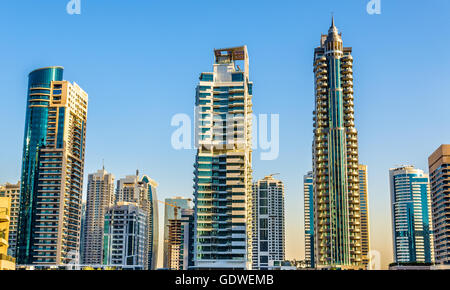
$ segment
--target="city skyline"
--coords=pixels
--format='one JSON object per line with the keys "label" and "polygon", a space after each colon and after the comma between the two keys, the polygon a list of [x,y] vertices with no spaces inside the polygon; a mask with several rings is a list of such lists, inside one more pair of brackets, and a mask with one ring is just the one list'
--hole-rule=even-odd
{"label": "city skyline", "polygon": [[[181,64],[180,87],[168,93],[158,90],[154,97],[171,98],[176,97],[177,102],[169,109],[165,106],[159,108],[162,113],[157,113],[150,105],[157,102],[144,100],[153,93],[139,93],[147,89],[130,88],[127,92],[120,85],[120,79],[106,71],[111,67],[106,64],[108,57],[119,57],[119,50],[108,50],[107,57],[98,60],[107,65],[94,71],[104,73],[105,79],[96,79],[90,73],[86,73],[86,66],[94,61],[95,54],[88,54],[69,47],[65,53],[57,53],[39,56],[34,52],[19,49],[20,40],[10,40],[6,49],[8,53],[22,58],[16,66],[8,59],[5,64],[10,70],[1,77],[12,81],[6,83],[6,91],[11,98],[10,112],[2,108],[2,130],[5,134],[4,154],[0,157],[5,167],[0,170],[0,183],[14,183],[20,178],[17,159],[21,150],[16,145],[22,141],[24,118],[24,75],[33,69],[50,65],[65,65],[68,69],[68,79],[77,81],[91,96],[97,107],[89,112],[88,142],[85,173],[95,172],[100,166],[102,158],[106,160],[106,168],[117,176],[124,176],[138,168],[154,177],[160,184],[161,198],[177,195],[192,197],[192,175],[193,151],[169,151],[171,129],[169,116],[161,119],[165,121],[160,127],[153,124],[162,114],[171,115],[179,112],[190,113],[192,105],[192,87],[197,72],[207,70],[210,63],[207,57],[213,46],[220,47],[248,44],[251,56],[252,78],[255,83],[255,112],[270,113],[277,110],[281,117],[281,153],[278,161],[254,161],[254,178],[258,179],[274,171],[283,173],[281,179],[285,182],[287,199],[287,257],[302,257],[302,228],[294,228],[302,223],[301,213],[296,213],[302,206],[301,175],[310,170],[310,140],[312,101],[312,78],[310,58],[319,33],[328,28],[329,12],[321,10],[317,21],[312,21],[302,10],[320,9],[320,4],[298,5],[288,1],[290,8],[297,8],[299,18],[288,18],[282,24],[292,24],[289,37],[302,38],[301,44],[295,41],[286,43],[287,38],[264,25],[273,39],[283,42],[286,46],[271,44],[265,49],[260,38],[243,35],[254,30],[250,27],[246,32],[235,37],[227,33],[227,39],[209,39],[208,44],[200,42],[191,49],[187,46],[182,46],[195,56],[192,62],[176,57],[176,51],[169,47],[169,52],[163,54],[168,61],[162,75],[174,77],[169,71]],[[389,31],[387,22],[398,13],[413,15],[427,15],[429,7],[408,7],[398,4],[386,4],[380,19],[366,14],[363,6],[345,4],[342,8],[336,7],[335,14],[347,43],[357,49],[359,64],[355,64],[355,72],[360,76],[355,83],[355,95],[361,96],[356,109],[359,120],[361,162],[370,166],[369,174],[372,232],[383,238],[373,238],[372,247],[380,250],[387,261],[391,260],[389,233],[382,228],[383,223],[390,224],[389,205],[388,169],[398,163],[411,163],[422,169],[426,168],[427,156],[441,144],[449,142],[449,136],[442,132],[428,132],[429,124],[448,121],[445,115],[439,116],[440,109],[420,101],[427,99],[438,102],[444,107],[448,104],[444,94],[444,85],[440,83],[447,70],[449,59],[441,50],[441,40],[425,33],[432,26],[437,35],[445,33],[445,13],[440,14],[422,27],[415,27],[414,33],[419,33],[443,59],[439,64],[420,63],[414,64],[435,72],[437,79],[411,72],[412,65],[405,60],[425,47],[408,40],[408,27],[414,24],[411,19],[398,24]],[[124,130],[131,139],[141,135],[124,129],[137,123],[135,117],[119,118],[123,125],[107,116],[123,116],[121,110],[136,110],[146,125],[138,128],[158,128],[155,132],[164,132],[158,141],[150,132],[152,142],[136,150],[135,154],[127,152],[121,156],[115,157],[124,145],[135,148],[134,143],[121,142],[101,151],[99,147],[106,144],[104,140],[114,140],[115,130]],[[280,69],[286,68],[286,59],[272,54],[272,50],[282,50],[285,54],[295,55],[298,50],[301,55],[294,60],[295,68],[304,72],[304,77],[299,73],[285,75],[294,86],[272,88],[263,82],[269,79],[264,65]],[[70,29],[85,33],[91,19],[90,13],[96,13],[104,7],[87,4],[79,20],[60,16]],[[419,115],[422,122],[413,130],[404,127],[401,132],[392,130],[385,132],[386,127],[397,122],[415,121]],[[154,155],[167,151],[173,156],[169,162],[178,159],[181,166],[169,171],[161,166],[169,161]],[[269,100],[271,95],[291,93],[290,105],[283,107]],[[23,13],[23,17],[34,18],[26,4],[10,4]],[[124,68],[129,65],[142,74],[145,70],[134,62],[128,63],[119,61],[118,66]],[[128,106],[124,99],[130,99],[148,105],[141,108]],[[387,73],[381,67],[395,61],[400,64]],[[116,83],[122,90],[112,92],[105,84]],[[288,130],[299,135],[290,143],[286,134]],[[377,53],[377,49],[389,48],[393,56]],[[42,10],[48,5],[51,13],[57,14],[59,7],[53,8],[51,4],[42,4]],[[381,117],[369,112],[377,109],[388,112]],[[19,39],[25,35],[19,28],[12,28]],[[180,184],[171,184],[170,177],[180,176]],[[404,141],[415,142],[416,146],[405,147],[400,145]],[[449,11],[447,2],[438,2],[443,11]],[[302,26],[306,23],[315,25],[308,33]],[[145,74],[140,80],[147,82],[155,74]],[[97,109],[103,100],[106,115]],[[413,92],[407,85],[418,80]],[[268,6],[266,2],[257,6],[263,11]],[[143,51],[138,50],[139,58],[146,59]],[[107,10],[112,14],[117,13],[114,6]],[[130,13],[136,9],[126,8],[124,14]],[[156,116],[143,116],[148,110]],[[87,56],[79,65],[75,64],[83,56]],[[414,135],[417,131],[423,132],[421,138]],[[113,104],[105,102],[113,95]],[[154,90],[157,85],[150,82],[150,88]],[[402,45],[412,46],[405,52]],[[90,40],[92,33],[81,39]],[[300,131],[291,131],[300,124]],[[412,110],[413,106],[419,107],[422,111]],[[289,119],[293,119],[296,125],[289,124]],[[295,101],[299,96],[306,101]],[[344,8],[349,8],[349,14],[345,14]],[[355,27],[358,21],[364,25]],[[167,83],[161,82],[162,86],[167,88]],[[395,107],[395,112],[386,106]],[[392,81],[387,80],[389,76],[394,77]],[[142,18],[133,23],[138,25]],[[294,92],[301,85],[300,92]],[[356,19],[347,16],[356,15]],[[251,37],[245,42],[245,36]],[[144,158],[137,158],[140,153]],[[155,53],[162,51],[150,50]]]}

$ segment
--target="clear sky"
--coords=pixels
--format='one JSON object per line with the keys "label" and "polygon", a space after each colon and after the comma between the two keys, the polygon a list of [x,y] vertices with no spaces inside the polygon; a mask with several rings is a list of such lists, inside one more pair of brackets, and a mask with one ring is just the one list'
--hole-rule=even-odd
{"label": "clear sky", "polygon": [[76,82],[90,94],[89,106],[85,173],[91,173],[100,168],[104,158],[106,169],[120,178],[138,169],[159,182],[159,199],[175,196],[192,197],[194,150],[175,151],[171,145],[171,117],[177,113],[193,114],[195,88],[200,72],[212,70],[213,49],[247,44],[249,50],[251,78],[254,82],[254,113],[280,114],[280,156],[275,161],[261,161],[256,150],[253,165],[255,179],[277,172],[285,183],[287,220],[287,258],[304,259],[302,177],[311,167],[312,117],[314,94],[312,58],[314,49],[319,43],[321,33],[326,33],[330,25],[330,14],[334,12],[337,27],[343,34],[344,46],[353,46],[356,126],[359,132],[360,162],[368,165],[372,248],[381,251],[383,265],[392,261],[392,252],[388,170],[395,165],[409,163],[427,171],[427,158],[441,143],[450,143],[449,115],[450,39],[450,2],[446,0],[416,1],[381,1],[381,15],[369,15],[366,11],[367,0],[318,1],[214,0],[121,0],[81,0],[81,15],[66,14],[67,0],[46,0],[34,1],[17,0],[0,2],[1,61],[0,76],[2,105],[0,109],[1,152],[0,157],[0,183],[18,181],[20,174],[28,73],[34,69],[52,65],[65,66],[65,79]]}

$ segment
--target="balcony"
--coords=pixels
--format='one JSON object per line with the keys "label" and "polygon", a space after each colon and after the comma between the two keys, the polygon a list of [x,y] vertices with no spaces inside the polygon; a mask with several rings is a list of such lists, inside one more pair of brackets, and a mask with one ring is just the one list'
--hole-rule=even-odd
{"label": "balcony", "polygon": [[9,210],[6,208],[0,208],[0,223],[7,222],[9,223],[10,221],[10,217]]}
{"label": "balcony", "polygon": [[345,94],[343,98],[344,98],[345,101],[353,100],[354,98],[353,99],[353,94]]}
{"label": "balcony", "polygon": [[346,68],[347,67],[352,67],[352,62],[350,61],[346,61],[342,62],[342,67]]}
{"label": "balcony", "polygon": [[320,68],[315,72],[319,75],[326,74],[329,72],[325,69],[321,68]]}
{"label": "balcony", "polygon": [[0,270],[15,270],[15,258],[8,256],[9,255],[0,254]]}
{"label": "balcony", "polygon": [[345,87],[343,91],[345,95],[346,94],[353,94],[353,92],[354,92],[352,87]]}
{"label": "balcony", "polygon": [[343,86],[344,88],[348,87],[352,87],[353,86],[353,82],[351,81],[345,81],[343,82]]}
{"label": "balcony", "polygon": [[318,82],[317,83],[317,89],[327,87],[328,84],[326,83],[328,82],[320,81]]}
{"label": "balcony", "polygon": [[349,80],[353,80],[353,77],[351,73],[344,73],[342,76],[342,80],[346,81]]}

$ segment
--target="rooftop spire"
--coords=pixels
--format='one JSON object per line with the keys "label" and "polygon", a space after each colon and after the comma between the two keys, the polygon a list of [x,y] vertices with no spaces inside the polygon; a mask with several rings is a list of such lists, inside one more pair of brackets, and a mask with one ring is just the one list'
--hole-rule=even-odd
{"label": "rooftop spire", "polygon": [[329,35],[338,35],[338,30],[336,26],[335,25],[334,19],[334,15],[332,12],[332,16],[331,25],[328,32]]}

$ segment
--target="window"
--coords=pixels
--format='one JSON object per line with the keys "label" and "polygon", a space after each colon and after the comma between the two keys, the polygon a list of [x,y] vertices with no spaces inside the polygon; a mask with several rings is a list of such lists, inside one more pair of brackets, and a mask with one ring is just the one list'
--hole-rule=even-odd
{"label": "window", "polygon": [[244,78],[243,73],[233,73],[232,76],[232,82],[239,82],[244,80]]}

